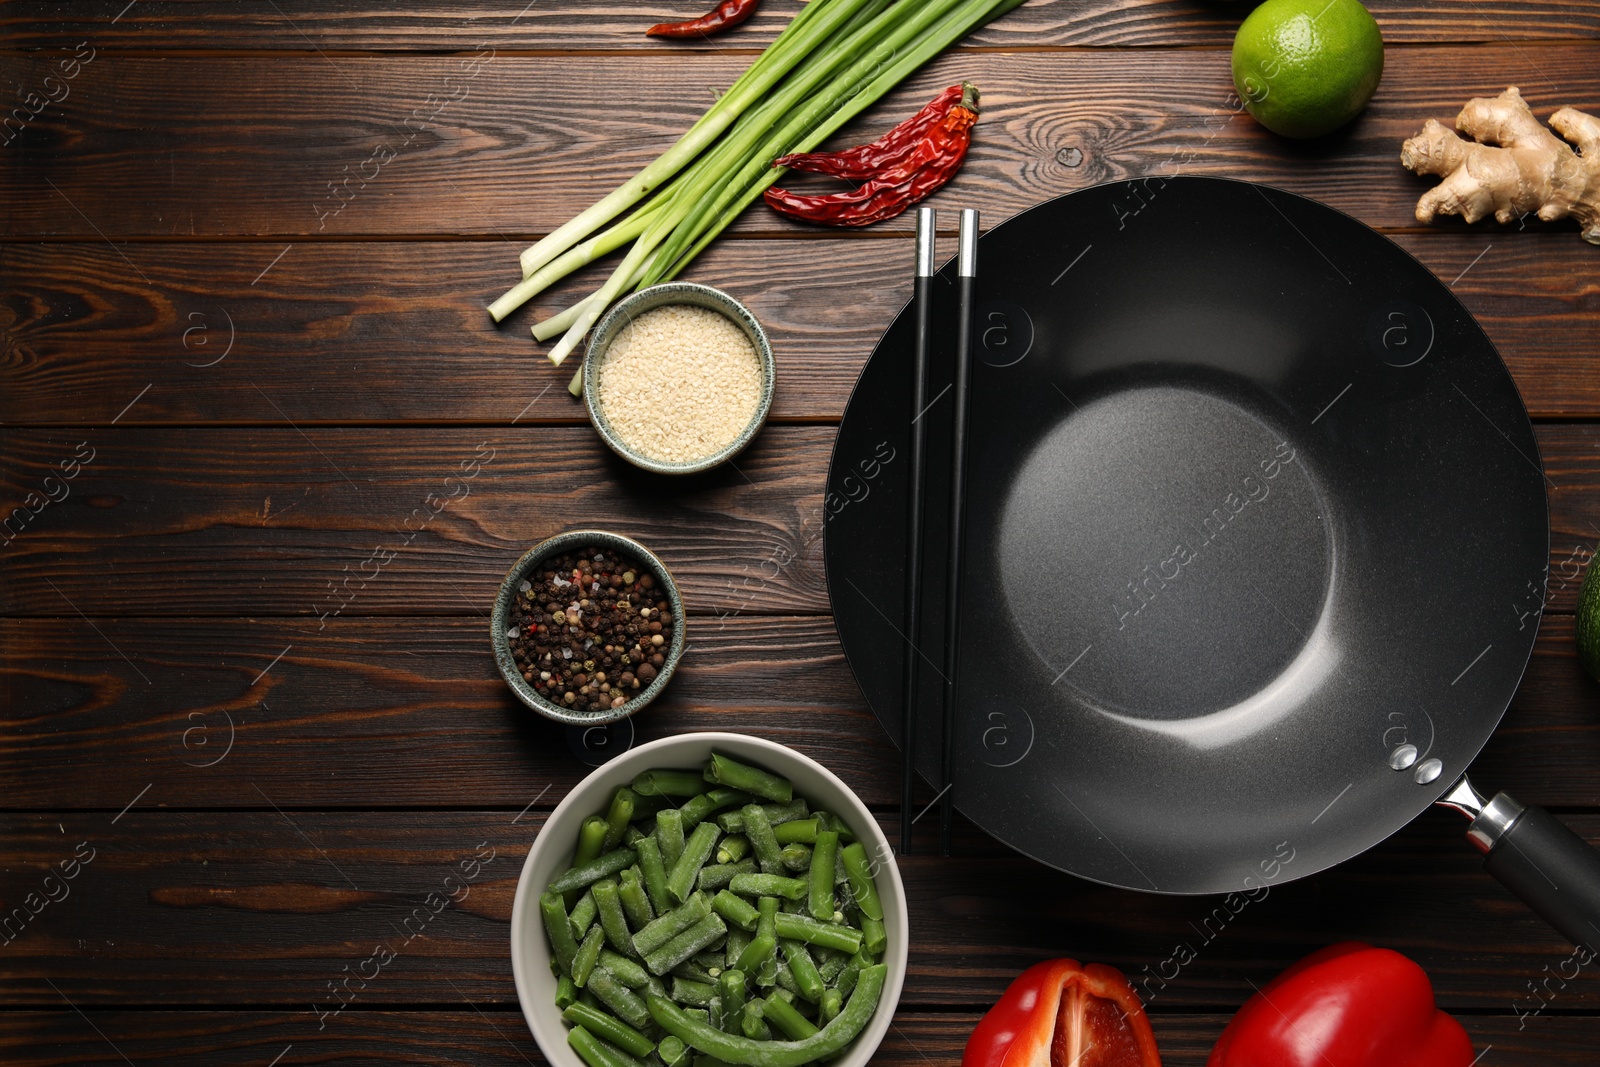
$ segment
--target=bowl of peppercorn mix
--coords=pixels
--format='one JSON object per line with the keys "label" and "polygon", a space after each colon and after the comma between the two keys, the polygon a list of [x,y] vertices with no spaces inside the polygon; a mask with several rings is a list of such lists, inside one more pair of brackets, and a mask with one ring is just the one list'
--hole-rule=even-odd
{"label": "bowl of peppercorn mix", "polygon": [[602,725],[633,715],[660,694],[674,672],[684,647],[683,605],[678,589],[661,561],[644,546],[624,536],[597,530],[574,530],[552,537],[526,552],[509,571],[499,589],[491,619],[491,634],[497,666],[519,700],[544,716],[569,725]]}

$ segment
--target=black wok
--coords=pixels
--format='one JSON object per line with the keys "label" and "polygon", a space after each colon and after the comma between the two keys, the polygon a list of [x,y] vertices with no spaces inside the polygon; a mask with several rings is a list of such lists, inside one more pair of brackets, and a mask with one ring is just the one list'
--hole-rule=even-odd
{"label": "black wok", "polygon": [[[956,808],[997,839],[1053,867],[1112,886],[1171,894],[1225,893],[1315,873],[1376,845],[1437,801],[1466,811],[1488,868],[1575,942],[1600,940],[1600,857],[1541,809],[1477,795],[1463,774],[1496,727],[1522,676],[1536,633],[1549,557],[1546,485],[1530,423],[1510,375],[1486,336],[1445,285],[1390,241],[1342,214],[1297,196],[1232,180],[1155,178],[1086,189],[1020,214],[982,236],[979,260],[952,797]],[[907,486],[912,322],[903,311],[867,363],[843,419],[828,478],[825,566],[840,638],[857,680],[891,737],[901,738]],[[937,345],[929,379],[927,513],[918,695],[918,769],[938,784],[942,593],[954,318],[953,264],[935,281]]]}

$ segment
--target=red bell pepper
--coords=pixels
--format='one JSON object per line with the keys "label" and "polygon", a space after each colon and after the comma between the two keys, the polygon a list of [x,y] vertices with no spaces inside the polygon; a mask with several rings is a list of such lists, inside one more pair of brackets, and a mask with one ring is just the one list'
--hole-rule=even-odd
{"label": "red bell pepper", "polygon": [[979,1023],[966,1044],[961,1067],[1160,1067],[1160,1055],[1142,1004],[1120,971],[1102,964],[1083,965],[1072,959],[1058,959],[1036,964],[1021,974]]}
{"label": "red bell pepper", "polygon": [[1327,946],[1292,965],[1245,1003],[1230,1022],[1209,1057],[1207,1067],[1459,1067],[1468,1067],[1475,1062],[1471,1041],[1457,1020],[1436,1008],[1431,983],[1420,965],[1396,952],[1354,941]]}

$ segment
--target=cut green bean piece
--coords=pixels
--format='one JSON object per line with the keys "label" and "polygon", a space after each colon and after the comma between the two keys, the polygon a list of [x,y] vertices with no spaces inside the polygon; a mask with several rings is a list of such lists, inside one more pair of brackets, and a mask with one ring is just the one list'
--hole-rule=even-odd
{"label": "cut green bean piece", "polygon": [[633,779],[632,788],[635,793],[648,796],[692,797],[706,792],[711,786],[702,775],[688,770],[656,769],[640,773]]}
{"label": "cut green bean piece", "polygon": [[757,873],[759,868],[754,858],[745,858],[736,863],[709,865],[700,870],[697,881],[698,889],[711,891],[727,888],[734,876],[741,873]]}
{"label": "cut green bean piece", "polygon": [[760,976],[764,968],[772,959],[777,947],[777,938],[770,934],[757,934],[749,943],[736,962],[736,968],[751,975]]}
{"label": "cut green bean piece", "polygon": [[758,998],[747,1001],[741,1014],[740,1027],[746,1037],[755,1040],[771,1040],[771,1031],[763,1017],[764,1001]]}
{"label": "cut green bean piece", "polygon": [[780,939],[780,947],[797,987],[797,992],[807,1000],[814,1003],[819,1001],[825,986],[824,982],[804,943],[796,940],[788,939]]}
{"label": "cut green bean piece", "polygon": [[792,872],[809,871],[812,863],[812,849],[806,845],[797,843],[784,846],[780,852],[780,859],[785,869]]}
{"label": "cut green bean piece", "polygon": [[724,963],[725,969],[736,969],[738,960],[753,936],[737,928],[732,928],[729,932],[727,943],[724,952]]}
{"label": "cut green bean piece", "polygon": [[[632,848],[619,848],[596,858],[580,866],[576,866],[559,876],[547,886],[547,891],[565,893],[582,889],[601,879],[615,875],[635,862],[639,855]],[[605,825],[601,819],[600,825]]]}
{"label": "cut green bean piece", "polygon": [[577,1002],[579,994],[579,989],[570,977],[563,974],[558,977],[555,998],[556,1007],[563,1009]]}
{"label": "cut green bean piece", "polygon": [[688,1067],[692,1059],[692,1051],[679,1038],[669,1035],[656,1046],[656,1051],[661,1060],[664,1067]]}
{"label": "cut green bean piece", "polygon": [[750,853],[751,846],[748,838],[743,835],[729,835],[719,844],[715,858],[718,864],[731,864],[743,859]]}
{"label": "cut green bean piece", "polygon": [[604,940],[604,932],[599,925],[591,927],[577,951],[572,962],[572,979],[575,985],[581,988],[585,986],[598,959],[598,955]]}
{"label": "cut green bean piece", "polygon": [[547,892],[540,897],[541,916],[560,972],[569,976],[572,972],[572,963],[579,947],[574,937],[569,917],[561,894],[557,892]]}
{"label": "cut green bean piece", "polygon": [[645,956],[669,942],[677,935],[705,918],[710,912],[710,895],[697,892],[677,908],[663,914],[633,936],[632,940],[635,951],[641,956]]}
{"label": "cut green bean piece", "polygon": [[622,843],[627,846],[637,848],[638,841],[647,836],[643,830],[636,824],[630,824],[625,831]]}
{"label": "cut green bean piece", "polygon": [[616,882],[608,877],[595,883],[591,889],[597,904],[601,929],[613,950],[626,955],[634,952],[632,939],[621,904],[620,895]]}
{"label": "cut green bean piece", "polygon": [[777,874],[783,870],[779,848],[773,830],[764,810],[760,805],[750,804],[741,809],[744,819],[744,831],[749,839],[758,862],[764,873]]}
{"label": "cut green bean piece", "polygon": [[643,1062],[597,1037],[584,1026],[576,1026],[569,1030],[567,1036],[568,1042],[589,1067],[643,1067]]}
{"label": "cut green bean piece", "polygon": [[747,998],[747,986],[745,972],[735,969],[723,971],[718,980],[718,995],[722,1002],[725,1024],[730,1020],[736,1020],[742,1015]]}
{"label": "cut green bean piece", "polygon": [[635,815],[637,793],[625,786],[617,789],[613,796],[611,804],[605,817],[608,827],[603,848],[608,851],[622,844],[627,830]]}
{"label": "cut green bean piece", "polygon": [[681,813],[676,809],[665,809],[658,814],[655,835],[660,847],[661,855],[665,868],[669,871],[673,870],[682,853],[684,846],[684,835]]}
{"label": "cut green bean piece", "polygon": [[599,954],[598,965],[611,972],[618,980],[631,989],[638,989],[647,986],[650,976],[641,963],[603,947]]}
{"label": "cut green bean piece", "polygon": [[597,905],[590,890],[585,892],[572,907],[569,912],[569,917],[574,937],[581,940],[593,922],[597,913]]}
{"label": "cut green bean piece", "polygon": [[832,831],[821,831],[817,833],[811,859],[809,893],[809,908],[811,916],[820,921],[832,921],[835,913],[834,880],[834,871],[838,855],[838,834]]}
{"label": "cut green bean piece", "polygon": [[816,818],[809,819],[796,819],[773,825],[775,839],[780,845],[801,844],[813,844],[820,825]]}
{"label": "cut green bean piece", "polygon": [[774,993],[765,998],[763,1017],[771,1026],[775,1027],[791,1039],[797,1040],[810,1037],[818,1033],[818,1027],[805,1018],[793,1005]]}
{"label": "cut green bean piece", "polygon": [[666,976],[680,978],[687,980],[711,984],[715,984],[716,974],[700,964],[694,959],[690,959],[678,964]]}
{"label": "cut green bean piece", "polygon": [[590,975],[587,988],[594,993],[601,1003],[628,1024],[642,1030],[649,1026],[650,1016],[645,1007],[645,1001],[604,968],[596,967]]}
{"label": "cut green bean piece", "polygon": [[699,871],[705,866],[721,834],[720,829],[713,823],[706,822],[697,826],[683,846],[681,854],[667,877],[667,890],[669,897],[675,900],[684,900],[693,893]]}
{"label": "cut green bean piece", "polygon": [[839,834],[842,843],[852,843],[856,842],[856,836],[845,821],[835,813],[829,812],[819,812],[818,815],[826,829],[830,829]]}
{"label": "cut green bean piece", "polygon": [[650,974],[644,987],[648,991],[664,996],[668,994],[668,988],[663,980],[655,975]]}
{"label": "cut green bean piece", "polygon": [[715,914],[707,914],[704,918],[679,934],[659,948],[645,956],[646,967],[656,975],[664,974],[726,935],[727,927],[721,917]]}
{"label": "cut green bean piece", "polygon": [[708,1007],[716,991],[715,985],[673,977],[671,984],[671,998],[682,1006]]}
{"label": "cut green bean piece", "polygon": [[743,898],[725,889],[718,892],[712,900],[712,908],[727,921],[746,931],[753,931],[756,927],[759,914],[758,909]]}
{"label": "cut green bean piece", "polygon": [[779,937],[799,940],[812,944],[853,953],[862,947],[864,937],[861,932],[839,924],[818,921],[809,916],[796,914],[780,914],[775,917],[775,929]]}
{"label": "cut green bean piece", "polygon": [[861,919],[862,947],[871,955],[875,957],[881,955],[885,950],[887,941],[885,925],[882,921],[863,914]]}
{"label": "cut green bean piece", "polygon": [[844,953],[831,949],[820,947],[816,947],[813,955],[817,963],[819,973],[826,984],[832,984],[841,972],[849,957]]}
{"label": "cut green bean piece", "polygon": [[857,952],[850,957],[835,983],[835,986],[843,996],[849,996],[855,985],[862,970],[866,967],[871,965],[871,961],[862,953]]}
{"label": "cut green bean piece", "polygon": [[[787,804],[762,804],[762,809],[767,814],[769,823],[775,827],[787,822],[807,817],[810,809],[804,797],[796,797]],[[727,832],[734,833],[745,832],[744,818],[742,808],[740,810],[725,812],[717,817],[718,824]]]}
{"label": "cut green bean piece", "polygon": [[[578,839],[570,870],[583,869],[606,851],[605,842],[609,827],[602,815],[591,815],[583,820],[579,830]],[[562,889],[569,910],[574,907],[580,895],[574,888]],[[555,887],[555,882],[552,882],[550,889]]]}
{"label": "cut green bean piece", "polygon": [[690,830],[719,810],[734,805],[742,805],[751,801],[751,795],[740,790],[719,787],[710,790],[688,800],[679,808],[685,829]]}
{"label": "cut green bean piece", "polygon": [[809,888],[806,882],[799,879],[773,874],[757,873],[735,875],[731,880],[728,888],[739,895],[760,897],[764,896],[781,897],[797,901],[805,897]]}
{"label": "cut green bean piece", "polygon": [[639,1030],[600,1010],[581,1004],[575,1004],[562,1011],[564,1019],[589,1031],[594,1035],[634,1056],[641,1057],[648,1056],[655,1048],[654,1042]]}
{"label": "cut green bean piece", "polygon": [[734,760],[726,756],[714,753],[708,762],[704,775],[711,782],[739,790],[780,803],[788,803],[793,797],[793,787],[788,779],[772,773]]}
{"label": "cut green bean piece", "polygon": [[825,1025],[838,1015],[842,1007],[843,998],[842,993],[837,989],[832,988],[824,990],[818,1009],[819,1022]]}
{"label": "cut green bean piece", "polygon": [[645,889],[651,904],[658,916],[665,913],[671,909],[672,903],[666,892],[666,880],[665,865],[657,837],[651,836],[639,842],[637,847],[638,861]]}
{"label": "cut green bean piece", "polygon": [[707,1005],[708,1021],[719,1030],[725,1029],[726,1025],[723,1008],[720,997],[713,993]]}
{"label": "cut green bean piece", "polygon": [[887,968],[880,964],[863,970],[856,989],[837,1016],[815,1034],[798,1040],[762,1042],[747,1037],[723,1033],[688,1015],[668,999],[656,996],[649,997],[648,1004],[651,1015],[662,1028],[695,1048],[722,1059],[749,1067],[798,1067],[835,1054],[843,1049],[861,1033],[876,1011],[885,981]]}
{"label": "cut green bean piece", "polygon": [[853,898],[864,916],[880,920],[884,918],[881,900],[877,892],[870,862],[863,846],[858,842],[840,848],[840,857],[847,874]]}
{"label": "cut green bean piece", "polygon": [[620,872],[619,896],[621,905],[628,924],[634,930],[641,929],[655,918],[655,913],[647,894],[643,886],[640,868],[636,865]]}

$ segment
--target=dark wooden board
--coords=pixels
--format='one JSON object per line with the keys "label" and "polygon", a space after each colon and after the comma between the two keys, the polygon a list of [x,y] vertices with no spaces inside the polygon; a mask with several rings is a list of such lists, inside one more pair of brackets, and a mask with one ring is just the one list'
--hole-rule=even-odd
{"label": "dark wooden board", "polygon": [[[145,243],[117,249],[95,243],[0,245],[0,326],[9,370],[0,405],[2,423],[104,423],[147,384],[153,387],[118,424],[278,421],[257,387],[271,381],[283,411],[299,425],[352,421],[569,422],[586,418],[564,387],[570,372],[551,366],[526,329],[601,284],[603,269],[585,271],[496,327],[482,306],[516,278],[514,249],[500,243],[330,242],[278,245],[258,243]],[[771,334],[780,367],[773,419],[837,419],[864,361],[909,294],[910,241],[867,241],[840,237],[821,240],[732,239],[717,243],[685,276],[727,290],[746,302]],[[1532,413],[1538,417],[1600,416],[1600,378],[1591,367],[1600,345],[1600,304],[1590,283],[1600,252],[1567,233],[1478,233],[1453,229],[1394,237],[1460,295],[1504,355]]]}
{"label": "dark wooden board", "polygon": [[[12,5],[3,24],[14,48],[59,48],[89,38],[102,48],[122,50],[237,49],[310,50],[469,50],[482,41],[500,49],[641,51],[651,54],[697,49],[739,50],[764,47],[800,6],[791,0],[768,0],[745,26],[706,41],[665,43],[645,38],[643,31],[653,23],[691,17],[712,6],[663,0],[617,0],[599,7],[576,0],[494,3],[433,1],[396,7],[355,0],[328,3],[247,1],[238,3],[146,0],[124,12],[128,0],[30,0]],[[978,47],[1228,45],[1248,6],[1193,0],[1033,0],[970,38]],[[1525,4],[1463,0],[1373,0],[1369,4],[1388,43],[1527,40],[1595,37],[1600,31],[1600,7],[1590,0],[1548,0]]]}
{"label": "dark wooden board", "polygon": [[[542,720],[513,699],[493,666],[485,625],[477,618],[336,619],[320,634],[292,620],[246,618],[145,621],[0,620],[0,771],[4,809],[118,811],[148,784],[161,804],[178,809],[265,805],[252,786],[258,786],[286,811],[341,807],[493,807],[554,806],[598,758],[599,740]],[[692,619],[690,654],[662,698],[633,721],[635,743],[696,729],[752,733],[793,746],[839,773],[867,802],[888,809],[898,805],[898,756],[850,677],[828,617],[738,617]],[[1548,616],[1517,698],[1472,771],[1483,786],[1549,805],[1600,807],[1600,737],[1595,685],[1577,665],[1571,616]],[[108,646],[96,627],[115,640],[126,661]]]}
{"label": "dark wooden board", "polygon": [[[11,858],[0,883],[6,913],[24,904],[54,864],[78,853],[88,857],[62,899],[44,904],[5,949],[0,992],[10,1006],[60,1007],[46,975],[78,1006],[270,1005],[333,1008],[327,985],[385,946],[396,956],[356,999],[377,1005],[514,1002],[507,928],[520,861],[545,816],[539,811],[288,812],[271,808],[244,782],[238,805],[257,797],[258,812],[154,812],[164,799],[153,789],[127,814],[61,812],[0,816]],[[962,825],[950,859],[920,852],[899,861],[914,922],[904,1006],[989,1004],[1024,966],[1058,954],[1107,961],[1127,971],[1157,1011],[1232,1010],[1265,978],[1322,944],[1355,937],[1407,951],[1430,972],[1442,1006],[1500,1013],[1571,952],[1570,946],[1483,873],[1458,816],[1433,811],[1360,858],[1311,878],[1271,885],[1260,899],[1228,909],[1219,898],[1164,897],[1103,888],[1048,870]],[[1563,1009],[1600,1009],[1600,983],[1573,980],[1561,995]],[[1600,815],[1576,815],[1565,820],[1592,841],[1600,839]],[[446,878],[477,856],[483,864],[469,886]],[[436,912],[425,902],[439,887],[459,897]],[[404,925],[418,906],[430,917]]]}
{"label": "dark wooden board", "polygon": [[[127,1062],[165,1064],[198,1057],[217,1067],[261,1067],[281,1055],[273,1067],[294,1067],[337,1060],[343,1067],[386,1067],[398,1063],[462,1067],[498,1067],[545,1063],[519,1011],[497,1005],[473,1010],[462,1006],[412,1011],[349,1011],[319,1032],[303,1011],[155,1011],[89,1010],[92,1026],[74,1011],[14,1011],[0,1014],[0,1047],[6,1047],[11,1067],[120,1067]],[[1488,1063],[1564,1065],[1590,1065],[1595,1037],[1594,1019],[1559,1015],[1552,1013],[1522,1020],[1505,1014],[1461,1018],[1477,1049],[1493,1048]],[[872,1062],[907,1067],[957,1067],[967,1038],[980,1017],[976,1012],[924,1012],[901,1010]],[[1227,1014],[1154,1014],[1153,1025],[1165,1067],[1203,1067],[1210,1048],[1228,1020]]]}
{"label": "dark wooden board", "polygon": [[[106,236],[471,234],[510,240],[505,263],[515,264],[515,243],[565,222],[663,152],[747,63],[748,57],[632,58],[626,79],[617,79],[583,56],[456,58],[313,55],[173,58],[107,54],[81,69],[63,103],[45,109],[0,155],[0,231],[15,236]],[[1561,105],[1600,110],[1600,44],[1561,41],[1535,48],[1503,43],[1397,50],[1371,107],[1348,130],[1313,146],[1278,139],[1235,109],[1227,49],[954,54],[941,57],[884,100],[840,139],[876,134],[955,80],[973,76],[984,90],[984,117],[963,171],[928,202],[947,209],[978,204],[992,220],[1087,184],[1131,177],[1196,173],[1249,178],[1315,197],[1379,227],[1412,227],[1415,199],[1431,184],[1398,166],[1399,146],[1430,117],[1450,120],[1469,98],[1519,84],[1542,115]],[[41,84],[58,60],[41,54],[10,60],[18,84]],[[760,208],[738,224],[741,231],[802,232]],[[1492,224],[1481,227],[1488,243],[1506,235]],[[906,215],[878,229],[909,229]],[[1074,147],[1084,155],[1078,166],[1064,164]]]}
{"label": "dark wooden board", "polygon": [[[24,505],[26,524],[4,547],[8,580],[0,589],[0,615],[295,615],[311,630],[345,603],[352,614],[486,614],[505,571],[525,549],[556,532],[577,527],[609,528],[635,536],[657,553],[679,581],[691,613],[793,614],[828,611],[820,536],[826,508],[882,506],[868,484],[858,503],[822,491],[835,431],[827,426],[769,426],[735,463],[669,486],[610,454],[588,425],[429,429],[344,427],[303,429],[286,425],[256,428],[0,430],[0,500]],[[1600,423],[1541,425],[1537,434],[1550,489],[1552,569],[1568,568],[1600,538]],[[261,394],[263,417],[311,401],[268,384]],[[1572,611],[1578,583],[1568,580],[1549,603],[1557,611]],[[62,465],[92,453],[93,460],[63,484]],[[120,396],[100,402],[108,412],[129,400]]]}

